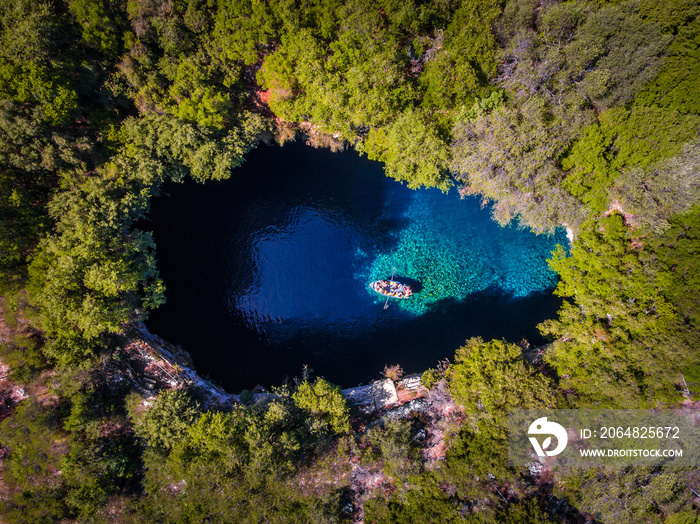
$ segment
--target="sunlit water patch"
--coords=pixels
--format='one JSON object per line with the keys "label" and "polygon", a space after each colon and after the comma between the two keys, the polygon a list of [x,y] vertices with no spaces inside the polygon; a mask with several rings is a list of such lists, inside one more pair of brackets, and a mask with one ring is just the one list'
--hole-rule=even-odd
{"label": "sunlit water patch", "polygon": [[423,314],[432,306],[446,299],[465,300],[473,293],[496,287],[515,297],[524,297],[556,286],[557,277],[548,267],[547,260],[555,243],[566,244],[565,231],[560,231],[555,235],[537,235],[521,230],[515,225],[501,228],[488,218],[488,210],[481,209],[477,197],[460,199],[454,190],[448,196],[437,190],[423,190],[414,193],[412,202],[404,214],[407,226],[395,232],[395,246],[378,253],[365,272],[358,275],[361,280],[377,280],[392,274],[407,276],[420,283],[420,291],[410,300],[397,301],[397,306],[414,314]]}
{"label": "sunlit water patch", "polygon": [[[381,166],[350,152],[338,154],[297,145],[280,148],[257,148],[230,180],[222,182],[167,184],[164,196],[154,200],[151,221],[157,247],[159,269],[166,285],[167,304],[154,312],[147,324],[154,332],[190,351],[198,369],[231,390],[276,384],[300,374],[304,363],[332,381],[348,387],[377,377],[386,364],[400,363],[407,372],[421,371],[452,354],[470,336],[539,342],[536,324],[554,315],[560,301],[550,293],[557,280],[545,262],[554,246],[565,241],[564,235],[538,236],[515,227],[499,228],[476,198],[460,200],[455,192],[444,194],[436,190],[413,191],[383,176]],[[396,279],[410,283],[416,292],[410,300],[385,299],[368,288],[372,280],[390,277],[395,268]]]}

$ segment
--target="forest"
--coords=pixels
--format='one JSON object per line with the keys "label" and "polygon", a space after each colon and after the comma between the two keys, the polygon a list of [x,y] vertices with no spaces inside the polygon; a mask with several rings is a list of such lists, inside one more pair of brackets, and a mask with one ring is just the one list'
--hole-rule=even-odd
{"label": "forest", "polygon": [[[507,465],[506,413],[509,408],[656,408],[698,404],[700,381],[700,3],[691,0],[4,0],[0,5],[0,351],[5,388],[0,395],[0,514],[5,522],[529,522],[627,522],[700,523],[700,472],[662,467],[533,472]],[[538,327],[550,342],[537,362],[523,357],[527,345],[471,338],[449,359],[422,375],[432,394],[455,404],[458,415],[443,424],[445,453],[439,461],[426,461],[423,438],[427,422],[420,415],[365,425],[345,403],[337,387],[321,377],[304,376],[263,396],[241,395],[241,402],[226,409],[213,408],[188,387],[165,389],[146,401],[123,374],[123,334],[166,300],[151,233],[141,228],[152,200],[167,180],[218,180],[237,176],[236,168],[259,143],[297,140],[336,150],[351,148],[383,164],[386,174],[412,187],[454,188],[492,204],[493,218],[504,226],[514,220],[542,234],[564,225],[576,236],[569,250],[558,249],[550,261],[560,280],[555,293],[564,299],[559,313]],[[357,467],[384,480],[380,486],[357,495],[351,487]]]}

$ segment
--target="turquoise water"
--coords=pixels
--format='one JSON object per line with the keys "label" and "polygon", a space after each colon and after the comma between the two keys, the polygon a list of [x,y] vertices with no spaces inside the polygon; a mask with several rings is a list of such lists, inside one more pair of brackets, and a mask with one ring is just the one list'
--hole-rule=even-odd
{"label": "turquoise water", "polygon": [[[557,277],[548,267],[547,258],[556,243],[566,244],[565,230],[553,235],[535,235],[512,225],[501,229],[488,219],[488,210],[481,209],[477,197],[460,199],[455,190],[446,195],[438,190],[421,190],[412,195],[412,202],[404,214],[407,226],[394,233],[397,245],[378,253],[357,275],[358,280],[371,281],[384,278],[395,270],[397,275],[407,275],[422,283],[422,290],[410,300],[397,301],[396,306],[416,316],[425,313],[432,306],[445,299],[464,301],[472,294],[495,286],[515,297],[522,297],[551,288],[556,285]],[[454,226],[458,217],[459,227]]]}
{"label": "turquoise water", "polygon": [[[449,356],[469,337],[502,338],[517,343],[524,337],[535,344],[541,341],[535,325],[554,315],[561,301],[550,293],[557,280],[545,262],[556,244],[565,242],[564,234],[537,236],[516,226],[500,228],[477,198],[460,199],[455,191],[445,194],[437,190],[412,191],[383,175],[381,165],[349,152],[337,154],[296,144],[282,148],[258,147],[229,181],[165,185],[165,195],[154,200],[150,219],[157,246],[158,266],[166,285],[167,304],[152,313],[147,325],[157,334],[191,352],[197,368],[234,392],[260,383],[269,386],[300,375],[304,364],[337,384],[349,387],[378,377],[385,365],[401,364],[406,372],[420,372]],[[397,280],[413,285],[414,295],[409,300],[386,299],[369,289],[370,281],[390,277],[394,271]]]}

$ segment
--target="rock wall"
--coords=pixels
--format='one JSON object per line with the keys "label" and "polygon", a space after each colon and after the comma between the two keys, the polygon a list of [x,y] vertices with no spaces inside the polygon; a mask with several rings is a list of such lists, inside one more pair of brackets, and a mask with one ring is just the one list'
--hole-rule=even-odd
{"label": "rock wall", "polygon": [[134,383],[147,396],[158,389],[167,388],[189,387],[198,393],[206,407],[215,407],[224,408],[240,401],[239,395],[226,393],[222,388],[200,377],[193,367],[191,356],[182,349],[149,332],[145,325],[139,323],[127,327],[124,331],[121,347],[127,358],[130,369],[130,377]]}

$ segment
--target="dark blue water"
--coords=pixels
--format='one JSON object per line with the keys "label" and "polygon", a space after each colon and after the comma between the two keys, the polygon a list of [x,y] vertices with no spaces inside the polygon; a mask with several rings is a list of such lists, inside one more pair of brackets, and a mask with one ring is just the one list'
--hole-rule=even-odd
{"label": "dark blue water", "polygon": [[[167,304],[152,313],[147,324],[152,331],[191,352],[197,369],[230,390],[281,384],[285,379],[300,376],[304,364],[331,381],[349,387],[378,377],[385,364],[401,364],[406,372],[420,372],[452,354],[469,336],[540,342],[535,325],[554,315],[560,303],[550,292],[557,280],[545,261],[557,243],[565,243],[565,236],[538,236],[515,227],[500,228],[475,198],[461,200],[454,191],[446,195],[437,190],[412,191],[383,175],[381,166],[352,152],[336,153],[295,144],[282,148],[258,147],[229,181],[165,185],[166,194],[153,201],[151,219],[157,245],[159,269],[167,287]],[[368,289],[372,280],[391,277],[392,271],[418,291],[410,300],[391,300],[384,310],[385,299]]]}

